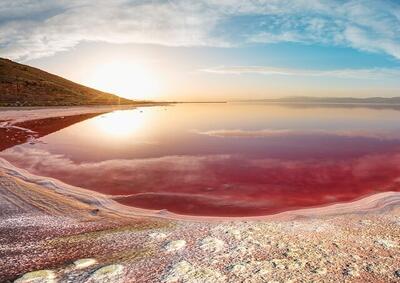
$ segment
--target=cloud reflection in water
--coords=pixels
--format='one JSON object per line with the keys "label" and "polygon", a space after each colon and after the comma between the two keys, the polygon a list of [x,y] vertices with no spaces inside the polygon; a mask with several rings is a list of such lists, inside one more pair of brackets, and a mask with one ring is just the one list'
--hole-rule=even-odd
{"label": "cloud reflection in water", "polygon": [[119,159],[96,162],[87,162],[77,163],[60,154],[52,154],[47,151],[30,147],[16,146],[0,155],[16,165],[37,174],[54,177],[70,184],[92,189],[103,193],[115,195],[119,202],[130,205],[154,209],[167,209],[178,213],[210,215],[253,215],[271,213],[297,208],[320,205],[340,201],[346,201],[381,191],[400,190],[400,153],[372,154],[356,158],[317,160],[313,159],[297,160],[286,160],[267,158],[250,158],[238,155],[173,156],[139,159]]}

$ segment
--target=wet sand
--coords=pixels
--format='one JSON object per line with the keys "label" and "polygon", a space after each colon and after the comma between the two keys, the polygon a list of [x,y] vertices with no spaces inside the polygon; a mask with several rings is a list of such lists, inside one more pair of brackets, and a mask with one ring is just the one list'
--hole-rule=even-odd
{"label": "wet sand", "polygon": [[56,180],[46,179],[16,168],[2,159],[0,165],[0,267],[0,281],[11,281],[18,278],[19,282],[307,282],[312,281],[335,282],[395,282],[400,280],[400,193],[394,192],[380,193],[353,202],[287,212],[263,217],[239,218],[186,217],[161,211],[151,211],[124,206],[112,200],[109,196],[66,185]]}

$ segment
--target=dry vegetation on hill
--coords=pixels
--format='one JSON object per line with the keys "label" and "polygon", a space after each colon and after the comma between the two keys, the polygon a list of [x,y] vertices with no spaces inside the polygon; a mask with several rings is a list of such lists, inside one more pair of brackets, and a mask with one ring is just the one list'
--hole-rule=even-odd
{"label": "dry vegetation on hill", "polygon": [[0,58],[0,106],[62,106],[85,105],[101,105],[124,104],[132,104],[139,102],[121,98],[112,94],[107,93],[78,84],[63,78],[29,66],[20,64],[7,59]]}

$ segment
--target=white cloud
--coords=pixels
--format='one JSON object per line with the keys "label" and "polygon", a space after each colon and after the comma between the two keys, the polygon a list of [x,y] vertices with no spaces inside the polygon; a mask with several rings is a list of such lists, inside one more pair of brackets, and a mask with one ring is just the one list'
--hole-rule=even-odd
{"label": "white cloud", "polygon": [[234,75],[247,74],[273,75],[288,76],[322,77],[362,79],[372,80],[375,79],[394,79],[400,77],[400,69],[392,68],[383,68],[361,69],[349,69],[327,70],[305,70],[301,69],[279,68],[264,66],[233,66],[229,67],[219,67],[203,69],[199,71],[218,74],[230,74]]}
{"label": "white cloud", "polygon": [[395,57],[400,59],[400,43],[394,39],[390,38],[384,38],[370,35],[368,32],[356,27],[350,26],[345,29],[344,35],[349,44],[353,47],[357,49],[369,51],[380,51],[391,55]]}
{"label": "white cloud", "polygon": [[[168,2],[155,2],[135,4],[131,4],[127,1],[98,1],[86,2],[58,6],[60,12],[43,19],[31,19],[31,15],[15,16],[18,20],[8,20],[0,25],[0,39],[1,55],[13,58],[34,58],[52,54],[70,48],[83,41],[101,41],[113,43],[147,43],[169,45],[219,45],[218,41],[206,36],[217,20],[214,11],[203,11],[201,6],[183,2],[178,3]],[[18,15],[19,11],[12,12],[0,7],[0,22],[7,12]]]}
{"label": "white cloud", "polygon": [[[362,50],[385,53],[400,59],[400,5],[394,1],[360,0],[342,1],[306,0],[253,0],[249,1],[229,0],[171,0],[167,1],[119,0],[114,1],[64,0],[53,1],[49,0],[3,0],[0,4],[0,55],[14,59],[24,59],[44,56],[68,49],[83,41],[100,41],[114,43],[147,43],[174,46],[226,46],[260,42],[268,43],[286,41],[303,42],[309,44],[317,43],[347,46]],[[241,35],[237,38],[229,38],[226,34]],[[245,17],[248,22],[242,23],[239,17]]]}

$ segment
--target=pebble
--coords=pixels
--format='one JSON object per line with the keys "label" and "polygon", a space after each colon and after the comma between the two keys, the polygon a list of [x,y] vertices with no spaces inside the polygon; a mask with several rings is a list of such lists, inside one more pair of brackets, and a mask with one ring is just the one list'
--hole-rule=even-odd
{"label": "pebble", "polygon": [[108,265],[98,269],[90,276],[89,280],[96,282],[111,282],[109,283],[123,282],[124,267],[122,265],[118,264],[111,264],[113,265]]}
{"label": "pebble", "polygon": [[179,262],[172,267],[168,271],[163,277],[162,282],[167,283],[185,282],[186,283],[221,283],[226,282],[226,277],[218,271],[210,268],[198,267],[184,260]]}
{"label": "pebble", "polygon": [[151,233],[150,232],[149,237],[155,240],[162,240],[166,238],[168,236],[164,233],[158,232],[153,232],[155,233]]}
{"label": "pebble", "polygon": [[281,259],[274,259],[272,260],[271,261],[272,265],[274,268],[281,269],[285,269],[286,267],[285,262],[286,264],[286,261]]}
{"label": "pebble", "polygon": [[359,276],[359,273],[357,268],[353,266],[349,265],[348,265],[344,268],[343,272],[343,275],[348,276],[356,277]]}
{"label": "pebble", "polygon": [[394,273],[397,278],[400,278],[400,268],[398,271],[397,269]]}
{"label": "pebble", "polygon": [[383,246],[383,247],[388,249],[397,247],[397,243],[391,240],[385,239],[378,239],[374,241],[376,242],[375,243],[379,245]]}
{"label": "pebble", "polygon": [[237,276],[239,276],[244,273],[245,273],[246,269],[246,266],[242,264],[237,264],[233,265],[230,269],[230,273],[231,272]]}
{"label": "pebble", "polygon": [[327,268],[323,267],[319,267],[315,269],[314,270],[313,272],[320,275],[325,275],[327,272]]}
{"label": "pebble", "polygon": [[186,241],[184,240],[175,240],[177,241],[172,241],[168,243],[165,247],[165,250],[169,252],[178,251],[184,249],[186,245]]}
{"label": "pebble", "polygon": [[224,248],[225,242],[217,238],[211,237],[206,237],[201,241],[200,248],[203,250],[213,252],[218,252],[222,250]]}
{"label": "pebble", "polygon": [[85,259],[81,259],[74,261],[75,268],[79,269],[83,269],[90,266],[95,264],[97,263],[96,259],[91,258],[87,258]]}
{"label": "pebble", "polygon": [[53,271],[49,270],[37,270],[39,271],[35,271],[24,274],[23,276],[18,279],[13,282],[15,283],[52,283],[56,282],[56,275]]}

